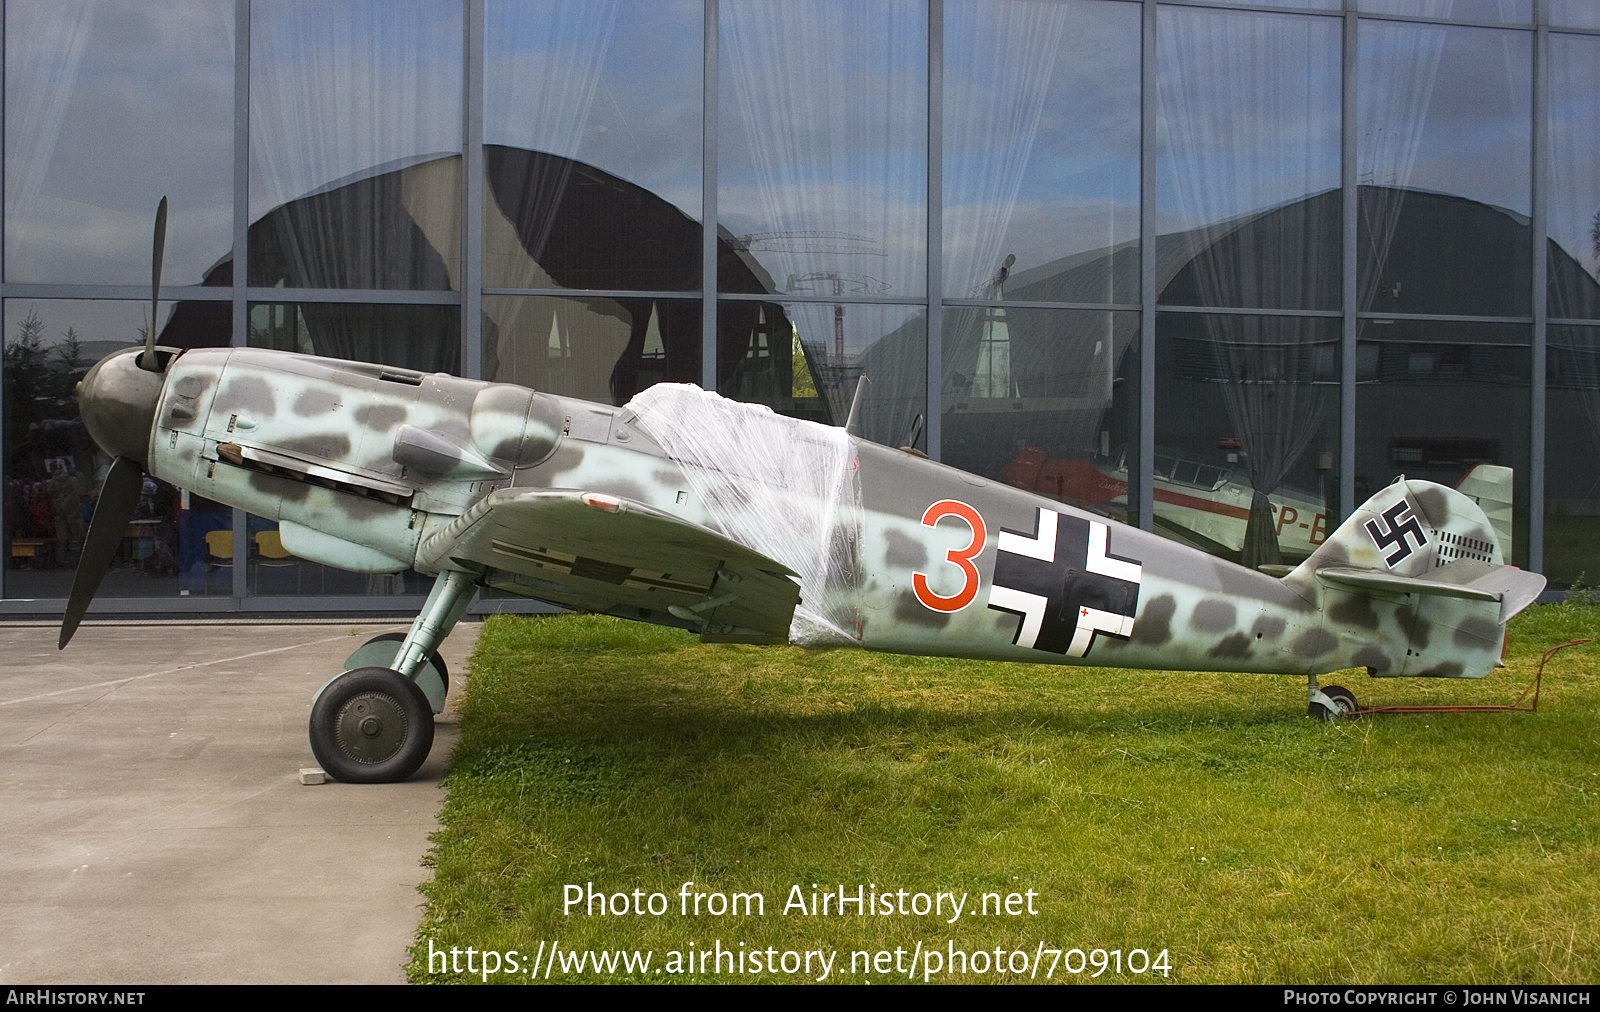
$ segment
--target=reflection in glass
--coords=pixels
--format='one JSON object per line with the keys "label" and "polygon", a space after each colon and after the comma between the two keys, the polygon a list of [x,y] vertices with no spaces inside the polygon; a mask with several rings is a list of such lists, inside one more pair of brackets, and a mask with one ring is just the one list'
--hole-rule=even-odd
{"label": "reflection in glass", "polygon": [[1358,249],[1361,253],[1359,303],[1361,311],[1388,313],[1442,313],[1510,316],[1529,313],[1531,282],[1528,260],[1531,250],[1529,219],[1501,208],[1448,195],[1388,187],[1358,186]]}
{"label": "reflection in glass", "polygon": [[914,297],[926,291],[926,6],[885,0],[791,0],[781,3],[727,0],[721,4],[719,221],[761,280],[762,291],[783,294],[888,294]]}
{"label": "reflection in glass", "polygon": [[531,289],[551,288],[664,291],[697,289],[700,283],[701,229],[699,223],[659,195],[585,163],[541,152],[494,145],[485,147],[484,268],[487,287]]}
{"label": "reflection in glass", "polygon": [[1600,319],[1600,190],[1600,131],[1595,130],[1600,121],[1600,37],[1551,35],[1550,42],[1550,190],[1548,210],[1549,245],[1549,315],[1554,318]]}
{"label": "reflection in glass", "polygon": [[1337,426],[1340,324],[1334,319],[1168,313],[1158,317],[1154,491],[1157,530],[1171,538],[1234,559],[1249,567],[1297,562],[1323,543],[1331,528],[1327,505],[1336,493]]}
{"label": "reflection in glass", "polygon": [[942,460],[956,467],[1098,512],[1124,516],[1127,504],[1127,478],[1113,473],[1130,439],[1131,400],[1138,381],[1126,382],[1132,362],[1129,345],[1137,338],[1137,313],[1127,313],[990,307],[946,309],[944,331]]}
{"label": "reflection in glass", "polygon": [[1548,333],[1547,408],[1551,422],[1546,426],[1544,570],[1554,587],[1581,586],[1592,589],[1600,582],[1600,327],[1550,326]]}
{"label": "reflection in glass", "polygon": [[643,3],[639,0],[545,0],[533,3],[492,2],[486,7],[485,134],[487,153],[485,284],[490,287],[551,287],[662,290],[698,288],[700,267],[702,7],[698,0]]}
{"label": "reflection in glass", "polygon": [[[960,0],[945,5],[943,222],[945,295],[957,298],[1004,298],[1026,289],[1035,299],[1073,265],[1064,259],[1091,250],[1120,248],[1136,261],[1138,221],[1139,11],[1134,5]],[[1103,272],[1096,287],[1082,278],[1055,298],[1079,302],[1136,302],[1138,297],[1136,273]]]}
{"label": "reflection in glass", "polygon": [[1390,483],[1398,473],[1455,487],[1476,464],[1498,464],[1515,469],[1515,545],[1505,553],[1515,565],[1526,559],[1529,441],[1530,327],[1525,325],[1378,319],[1362,321],[1358,332],[1355,461],[1355,500],[1358,504]]}
{"label": "reflection in glass", "polygon": [[545,392],[605,403],[622,404],[644,388],[662,381],[696,383],[701,379],[702,331],[699,301],[643,298],[485,296],[483,303],[484,376],[492,381],[518,384]]}
{"label": "reflection in glass", "polygon": [[[1360,26],[1358,131],[1360,308],[1378,311],[1527,315],[1530,311],[1526,281],[1531,248],[1526,225],[1530,211],[1531,35],[1522,31],[1364,20]],[[1478,263],[1471,281],[1444,282],[1448,267],[1442,262],[1429,273],[1430,301],[1399,308],[1416,276],[1396,269],[1396,261],[1442,255],[1452,265]],[[1478,239],[1441,229],[1441,220],[1457,215],[1474,220]],[[1408,252],[1401,241],[1408,232],[1420,246]],[[1508,242],[1496,245],[1481,244],[1491,234]],[[1444,202],[1456,198],[1457,208],[1447,208]]]}
{"label": "reflection in glass", "polygon": [[462,8],[458,5],[356,0],[336,5],[285,2],[254,4],[251,9],[251,136],[250,215],[251,285],[346,288],[449,288],[459,284]]}
{"label": "reflection in glass", "polygon": [[159,197],[170,196],[171,214],[166,260],[168,282],[189,285],[230,246],[233,102],[233,4],[227,0],[58,0],[50,3],[6,4],[5,260],[8,282],[148,284],[152,222]]}
{"label": "reflection in glass", "polygon": [[249,346],[394,366],[426,372],[460,373],[460,312],[457,306],[308,303],[254,303],[249,309]]}
{"label": "reflection in glass", "polygon": [[1533,0],[1360,0],[1359,9],[1366,12],[1408,15],[1417,17],[1442,18],[1513,24],[1527,24],[1533,22]]}
{"label": "reflection in glass", "polygon": [[[1158,28],[1158,204],[1162,233],[1159,258],[1190,264],[1189,285],[1162,291],[1161,301],[1197,305],[1261,308],[1337,308],[1339,285],[1339,221],[1336,198],[1312,199],[1337,189],[1339,181],[1340,21],[1331,18],[1163,7]],[[1253,238],[1241,241],[1237,233],[1250,229]]]}
{"label": "reflection in glass", "polygon": [[719,306],[720,394],[767,404],[779,412],[832,425],[846,424],[858,386],[863,385],[855,432],[865,439],[893,446],[920,445],[926,407],[926,324],[924,311],[915,307],[855,304],[724,302]]}
{"label": "reflection in glass", "polygon": [[[278,522],[250,514],[246,514],[246,592],[252,596],[301,596],[392,597],[428,594],[432,580],[413,571],[395,574],[362,574],[324,565],[294,555],[284,548]],[[207,537],[208,547],[219,555],[232,555],[232,531],[226,527]],[[402,611],[407,605],[397,603],[395,607]]]}
{"label": "reflection in glass", "polygon": [[[81,420],[73,388],[93,364],[110,353],[142,343],[148,303],[12,300],[4,306],[4,460],[6,595],[15,598],[67,598],[97,497],[113,461],[91,439]],[[232,515],[221,506],[146,477],[140,499],[97,597],[109,598],[231,593],[231,577],[207,555],[206,534],[226,528]],[[160,307],[164,323],[172,312],[170,303]]]}
{"label": "reflection in glass", "polygon": [[1577,27],[1600,28],[1600,5],[1596,5],[1592,0],[1550,0],[1550,25],[1557,27]]}

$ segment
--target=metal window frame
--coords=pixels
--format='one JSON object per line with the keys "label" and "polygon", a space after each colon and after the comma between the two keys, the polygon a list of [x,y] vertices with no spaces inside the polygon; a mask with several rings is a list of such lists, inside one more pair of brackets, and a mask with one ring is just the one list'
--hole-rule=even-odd
{"label": "metal window frame", "polygon": [[[926,293],[921,299],[861,297],[862,303],[924,307],[926,314],[926,441],[932,459],[942,456],[942,317],[948,308],[988,306],[1139,313],[1136,456],[1130,501],[1140,527],[1153,528],[1152,474],[1155,431],[1155,338],[1158,312],[1317,317],[1341,319],[1338,512],[1341,518],[1354,510],[1356,340],[1361,319],[1399,317],[1358,310],[1357,198],[1359,29],[1362,21],[1462,25],[1533,34],[1531,169],[1531,315],[1519,318],[1403,313],[1405,319],[1531,325],[1528,568],[1543,570],[1548,329],[1552,324],[1599,325],[1595,320],[1551,320],[1548,311],[1549,74],[1550,18],[1549,0],[1534,0],[1533,23],[1508,23],[1361,12],[1357,0],[1345,0],[1341,9],[1270,6],[1245,0],[1130,0],[1140,4],[1139,303],[1009,302],[946,296],[942,271],[943,213],[944,0],[927,0]],[[1165,6],[1339,17],[1342,21],[1340,178],[1342,231],[1340,308],[1335,312],[1159,305],[1155,288],[1157,12]],[[459,291],[295,289],[249,287],[250,35],[253,0],[234,0],[233,200],[234,279],[230,287],[181,286],[164,290],[170,301],[230,301],[233,345],[247,344],[249,307],[256,303],[296,302],[460,306],[463,376],[482,379],[482,307],[485,296],[576,298],[618,296],[698,300],[702,308],[702,384],[717,388],[718,301],[772,301],[776,296],[718,292],[720,0],[703,0],[701,279],[698,291],[668,292],[484,288],[482,250],[484,93],[486,0],[463,0],[462,275]],[[413,606],[410,598],[255,598],[248,594],[244,513],[234,511],[235,559],[232,593],[228,598],[108,599],[96,613],[240,612],[291,613],[312,607],[375,615]],[[137,285],[5,283],[5,245],[0,243],[0,299],[78,299],[144,301],[149,292]],[[6,571],[0,566],[0,616],[53,613],[59,601],[7,598]],[[5,164],[5,82],[0,73],[0,164]],[[542,606],[495,600],[487,610],[542,610]],[[833,302],[830,298],[789,295],[782,302]],[[0,15],[0,70],[6,47],[6,19]],[[1561,28],[1563,34],[1600,34],[1600,29]],[[5,179],[0,178],[0,227],[3,223]]]}

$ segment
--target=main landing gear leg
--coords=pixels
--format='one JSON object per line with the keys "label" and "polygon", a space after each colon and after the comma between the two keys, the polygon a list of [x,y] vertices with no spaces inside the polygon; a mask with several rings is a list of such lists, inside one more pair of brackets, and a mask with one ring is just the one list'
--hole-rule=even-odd
{"label": "main landing gear leg", "polygon": [[409,679],[415,679],[417,672],[434,653],[470,605],[476,590],[475,576],[468,572],[444,571],[439,574],[424,606],[408,632],[391,667]]}
{"label": "main landing gear leg", "polygon": [[312,750],[325,772],[346,783],[383,783],[406,780],[425,762],[432,745],[434,707],[416,679],[420,673],[437,670],[430,660],[437,656],[436,649],[465,611],[476,590],[472,574],[448,571],[440,573],[425,605],[388,666],[365,666],[346,671],[323,688],[313,705],[309,726]]}

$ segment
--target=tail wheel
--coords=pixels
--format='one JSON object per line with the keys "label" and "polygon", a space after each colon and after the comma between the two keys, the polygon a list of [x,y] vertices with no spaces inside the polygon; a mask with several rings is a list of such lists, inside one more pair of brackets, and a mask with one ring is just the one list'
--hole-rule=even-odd
{"label": "tail wheel", "polygon": [[1336,709],[1332,710],[1320,702],[1309,703],[1308,712],[1310,716],[1324,722],[1330,722],[1353,713],[1359,708],[1356,699],[1351,691],[1341,686],[1326,686],[1320,690],[1334,705]]}
{"label": "tail wheel", "polygon": [[368,667],[345,672],[324,688],[313,706],[309,728],[311,748],[322,768],[337,780],[348,783],[382,783],[402,781],[413,775],[429,755],[434,735],[433,715],[425,693],[412,681],[388,668]]}

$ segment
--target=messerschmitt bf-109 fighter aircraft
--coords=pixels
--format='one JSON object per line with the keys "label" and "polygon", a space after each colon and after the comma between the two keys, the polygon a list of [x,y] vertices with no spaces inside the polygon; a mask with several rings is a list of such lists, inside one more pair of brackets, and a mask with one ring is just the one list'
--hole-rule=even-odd
{"label": "messerschmitt bf-109 fighter aircraft", "polygon": [[92,368],[79,389],[82,418],[96,442],[114,458],[87,539],[60,636],[64,647],[87,608],[133,510],[144,474],[279,522],[284,548],[305,559],[364,573],[420,572],[436,578],[426,605],[401,643],[368,643],[318,695],[310,719],[311,748],[328,773],[347,782],[385,782],[408,778],[427,756],[446,687],[436,650],[481,586],[503,589],[563,606],[691,629],[707,641],[861,647],[888,652],[1072,665],[1278,673],[1309,677],[1310,711],[1325,719],[1356,708],[1347,690],[1317,687],[1318,674],[1359,666],[1376,676],[1482,677],[1499,664],[1507,620],[1537,597],[1545,578],[1504,565],[1496,531],[1471,498],[1438,484],[1400,479],[1371,498],[1290,574],[1276,579],[1079,509],[828,428],[683,385],[655,385],[617,408],[507,385],[269,350],[155,348],[152,328],[147,347],[115,353]]}

